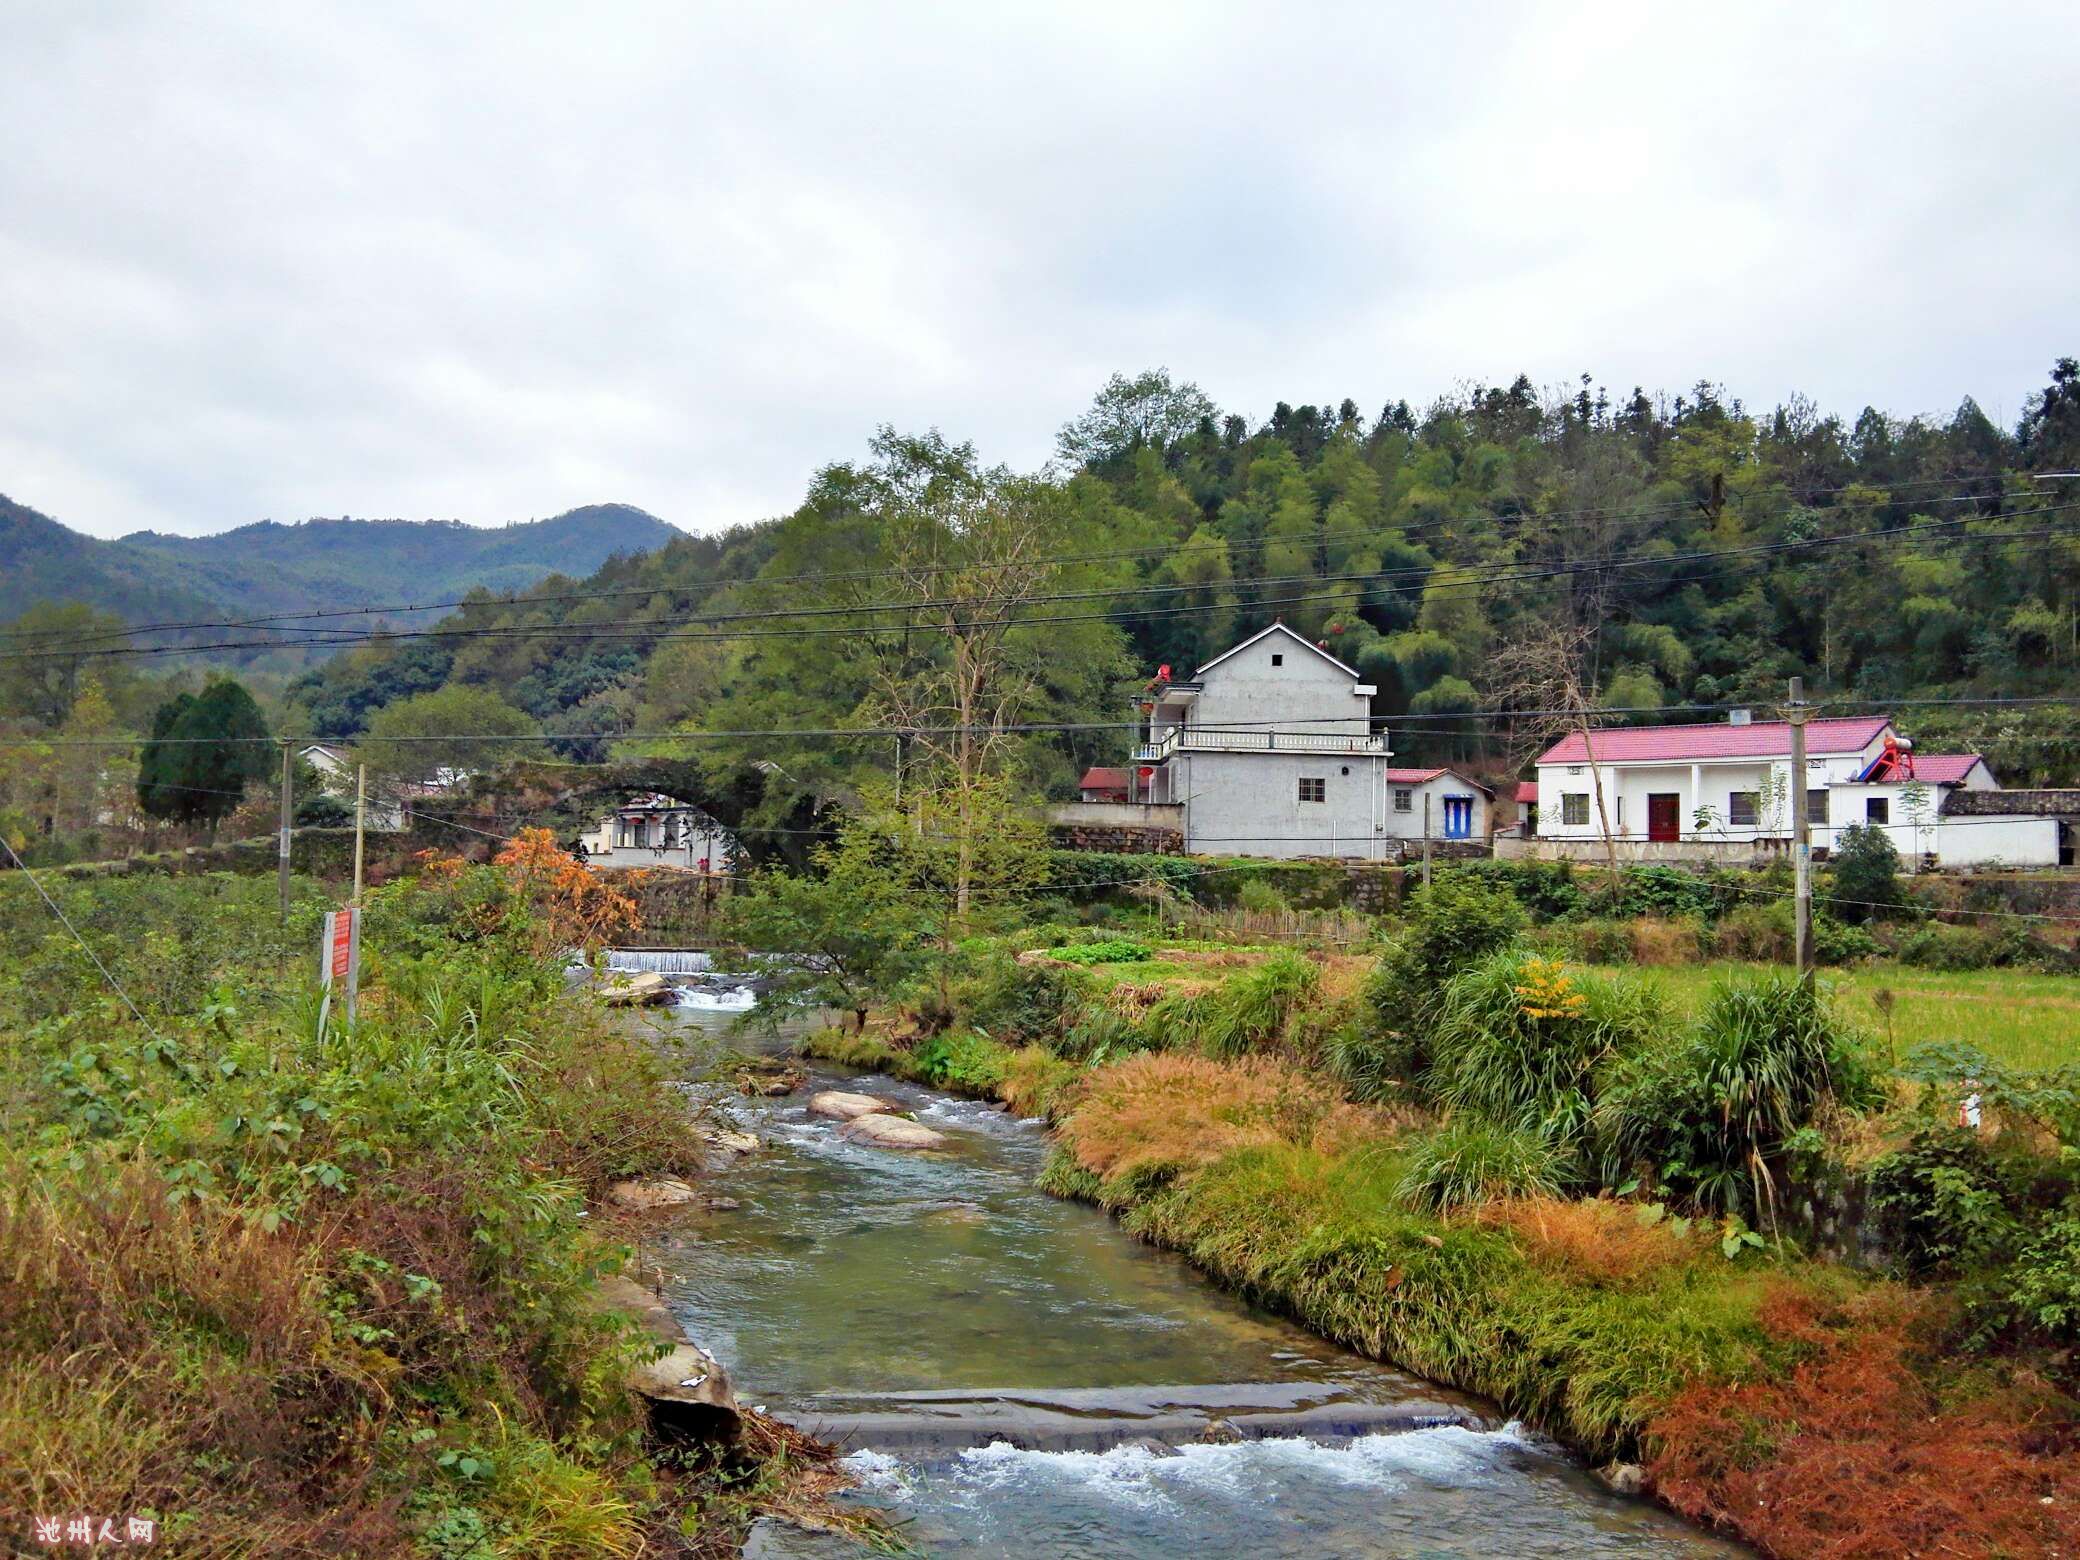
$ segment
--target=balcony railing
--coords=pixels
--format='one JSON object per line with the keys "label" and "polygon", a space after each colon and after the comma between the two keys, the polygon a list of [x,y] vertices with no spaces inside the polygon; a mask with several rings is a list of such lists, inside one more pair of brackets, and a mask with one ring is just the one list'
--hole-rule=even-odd
{"label": "balcony railing", "polygon": [[1357,735],[1320,732],[1301,732],[1200,729],[1175,728],[1138,748],[1134,759],[1141,763],[1161,762],[1179,751],[1270,752],[1313,754],[1383,754],[1388,751],[1384,734]]}

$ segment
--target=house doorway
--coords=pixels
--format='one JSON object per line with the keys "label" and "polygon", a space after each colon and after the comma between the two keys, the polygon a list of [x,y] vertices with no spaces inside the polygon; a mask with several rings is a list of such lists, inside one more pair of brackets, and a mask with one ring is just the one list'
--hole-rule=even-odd
{"label": "house doorway", "polygon": [[1650,793],[1647,797],[1648,840],[1655,842],[1677,842],[1680,838],[1680,793]]}
{"label": "house doorway", "polygon": [[1465,796],[1447,796],[1442,799],[1444,832],[1444,838],[1451,840],[1471,838],[1473,806],[1472,798]]}

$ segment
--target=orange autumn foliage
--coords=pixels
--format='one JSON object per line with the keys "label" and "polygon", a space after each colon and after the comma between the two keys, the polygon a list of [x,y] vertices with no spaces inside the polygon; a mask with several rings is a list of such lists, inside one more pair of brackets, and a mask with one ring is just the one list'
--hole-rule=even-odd
{"label": "orange autumn foliage", "polygon": [[549,829],[523,828],[496,855],[493,864],[505,872],[515,889],[533,902],[545,919],[545,939],[558,947],[577,947],[589,951],[640,928],[641,918],[635,899],[592,872],[574,856],[559,847]]}
{"label": "orange autumn foliage", "polygon": [[1506,1199],[1483,1205],[1475,1214],[1480,1223],[1509,1229],[1532,1260],[1582,1282],[1623,1286],[1657,1269],[1679,1265],[1698,1257],[1701,1241],[1680,1233],[1666,1220],[1651,1225],[1641,1222],[1639,1205],[1611,1200],[1527,1197]]}
{"label": "orange autumn foliage", "polygon": [[1844,1560],[1901,1555],[2080,1555],[2080,1461],[2072,1403],[2026,1372],[1997,1392],[1984,1389],[1948,1398],[1923,1373],[1930,1301],[1896,1289],[1871,1290],[1838,1309],[1787,1286],[1760,1313],[1765,1331],[1810,1353],[1786,1377],[1748,1384],[1697,1383],[1683,1392],[1649,1425],[1650,1477],[1660,1498],[1689,1519],[1727,1527],[1786,1560]]}

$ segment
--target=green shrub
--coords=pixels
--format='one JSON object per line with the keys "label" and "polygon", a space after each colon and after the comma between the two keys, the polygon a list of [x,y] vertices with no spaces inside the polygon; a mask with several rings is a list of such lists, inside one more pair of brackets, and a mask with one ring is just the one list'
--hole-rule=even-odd
{"label": "green shrub", "polygon": [[1313,997],[1320,986],[1320,971],[1314,963],[1296,954],[1280,951],[1256,967],[1229,979],[1213,992],[1199,1019],[1199,1039],[1208,1052],[1217,1058],[1232,1059],[1279,1036],[1294,1010]]}
{"label": "green shrub", "polygon": [[914,1051],[910,1070],[914,1076],[934,1086],[968,1095],[993,1097],[1006,1077],[1011,1054],[1008,1048],[984,1034],[956,1030],[934,1035]]}
{"label": "green shrub", "polygon": [[1576,961],[1588,964],[1618,964],[1631,962],[1633,953],[1629,923],[1606,918],[1597,918],[1575,922],[1560,930],[1561,943]]}
{"label": "green shrub", "polygon": [[1466,862],[1447,869],[1448,875],[1464,875],[1509,892],[1534,921],[1560,920],[1579,914],[1586,898],[1572,861],[1495,861]]}
{"label": "green shrub", "polygon": [[1758,1215],[1773,1207],[1789,1138],[1812,1121],[1821,1104],[1833,1098],[1855,1108],[1876,1103],[1880,1093],[1858,1036],[1832,1022],[1813,983],[1784,975],[1718,985],[1691,1031],[1675,1043],[1650,1049],[1623,1066],[1607,1090],[1598,1119],[1617,1157],[1652,1173],[1677,1194],[1722,1213]]}
{"label": "green shrub", "polygon": [[1733,897],[1732,885],[1724,875],[1668,866],[1643,865],[1622,867],[1615,891],[1605,881],[1586,902],[1598,916],[1629,918],[1648,916],[1669,918],[1688,917],[1709,920],[1719,915]]}
{"label": "green shrub", "polygon": [[1716,951],[1724,958],[1748,962],[1789,963],[1795,955],[1794,911],[1790,903],[1780,902],[1742,904],[1720,919],[1715,934]]}
{"label": "green shrub", "polygon": [[1864,926],[1847,924],[1826,913],[1815,913],[1812,922],[1813,956],[1816,963],[1829,966],[1843,965],[1875,957],[1883,951],[1882,946]]}
{"label": "green shrub", "polygon": [[1884,830],[1871,825],[1851,825],[1840,832],[1834,848],[1827,886],[1827,901],[1832,913],[1849,924],[1858,924],[1893,913],[1906,903],[1899,881],[1900,856]]}
{"label": "green shrub", "polygon": [[2010,1252],[2018,1235],[2018,1222],[2010,1206],[2016,1195],[2010,1171],[1992,1153],[1984,1135],[1958,1126],[1936,1124],[1923,1129],[1904,1147],[1872,1163],[1866,1178],[1870,1206],[1889,1254],[1900,1269],[1911,1276],[1954,1275]]}
{"label": "green shrub", "polygon": [[1150,1033],[1116,1010],[1097,1002],[1089,1002],[1078,1008],[1065,1031],[1056,1042],[1056,1051],[1065,1058],[1095,1066],[1151,1047],[1155,1042]]}
{"label": "green shrub", "polygon": [[1558,1194],[1568,1182],[1563,1157],[1538,1131],[1510,1126],[1479,1117],[1455,1116],[1438,1130],[1418,1138],[1410,1152],[1396,1193],[1401,1203],[1419,1212],[1444,1213],[1506,1197]]}
{"label": "green shrub", "polygon": [[1995,934],[1978,927],[1929,922],[1916,928],[1900,940],[1895,955],[1904,964],[1948,972],[1990,968],[1998,962],[1999,939]]}
{"label": "green shrub", "polygon": [[1236,906],[1245,911],[1256,913],[1284,912],[1290,909],[1290,903],[1284,893],[1273,883],[1263,878],[1249,878],[1238,887],[1235,898]]}
{"label": "green shrub", "polygon": [[1429,1092],[1458,1116],[1476,1115],[1502,1125],[1533,1129],[1561,1148],[1579,1143],[1597,1098],[1596,1075],[1601,1068],[1638,1050],[1660,1032],[1664,1017],[1653,991],[1634,978],[1587,975],[1515,948],[1498,951],[1453,979],[1446,987],[1431,1041],[1432,1063],[1423,1080]]}
{"label": "green shrub", "polygon": [[1152,951],[1146,944],[1122,937],[1110,937],[1104,939],[1047,949],[1049,957],[1065,962],[1088,966],[1111,963],[1143,962],[1152,959]]}
{"label": "green shrub", "polygon": [[1007,1041],[1035,1041],[1051,1043],[1063,1030],[1066,1012],[1075,995],[1071,977],[1057,966],[1042,962],[1027,964],[1000,957],[989,961],[962,982],[956,993],[956,1002],[974,1026]]}
{"label": "green shrub", "polygon": [[1469,872],[1441,873],[1409,897],[1406,922],[1399,936],[1386,946],[1363,992],[1359,1025],[1331,1046],[1330,1061],[1354,1098],[1375,1099],[1391,1084],[1416,1079],[1429,1065],[1428,1035],[1443,988],[1455,974],[1516,939],[1526,925],[1523,909],[1512,895]]}

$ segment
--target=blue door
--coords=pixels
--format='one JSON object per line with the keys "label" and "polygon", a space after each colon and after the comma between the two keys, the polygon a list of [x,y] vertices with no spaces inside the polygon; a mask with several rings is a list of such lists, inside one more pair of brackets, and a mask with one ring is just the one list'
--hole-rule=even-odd
{"label": "blue door", "polygon": [[1443,800],[1444,835],[1448,839],[1465,839],[1470,837],[1472,832],[1473,802],[1470,796],[1446,796]]}

